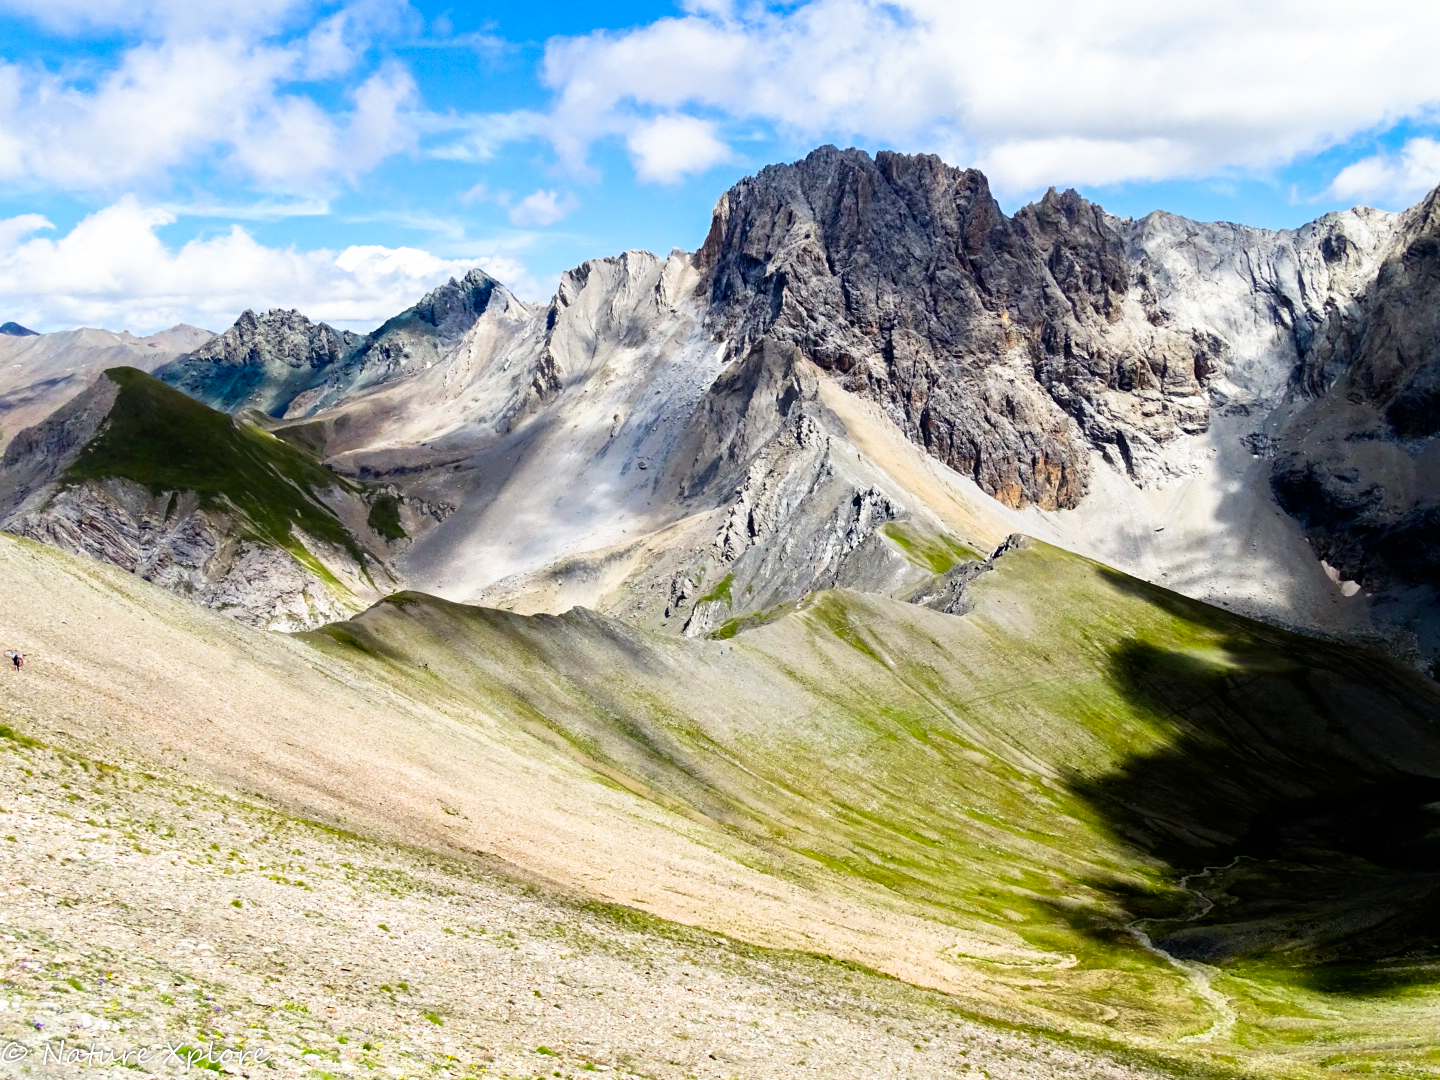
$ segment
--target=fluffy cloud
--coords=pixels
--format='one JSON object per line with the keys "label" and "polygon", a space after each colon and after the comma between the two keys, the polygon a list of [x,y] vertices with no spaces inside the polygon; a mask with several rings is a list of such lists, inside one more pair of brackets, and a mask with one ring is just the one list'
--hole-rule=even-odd
{"label": "fluffy cloud", "polygon": [[563,196],[553,190],[540,189],[524,197],[509,210],[509,216],[513,224],[520,226],[547,226],[555,223],[564,218],[574,207],[574,200],[568,195]]}
{"label": "fluffy cloud", "polygon": [[732,155],[729,147],[717,137],[714,123],[682,114],[661,116],[632,132],[626,142],[633,156],[637,175],[643,180],[671,183],[678,181],[687,174],[702,171],[729,159]]}
{"label": "fluffy cloud", "polygon": [[685,15],[624,32],[600,32],[550,43],[542,75],[557,94],[550,134],[562,156],[578,166],[597,136],[628,133],[641,171],[664,159],[637,149],[634,134],[658,115],[673,120],[688,111],[768,124],[794,139],[859,139],[940,151],[953,160],[983,163],[1000,188],[1018,191],[1049,183],[1096,183],[1208,174],[1230,167],[1265,169],[1440,103],[1440,70],[1430,53],[1440,28],[1440,6],[1377,0],[1361,12],[1344,0],[1179,0],[1161,5],[1148,0],[1016,0],[820,0],[779,8],[695,0]]}
{"label": "fluffy cloud", "polygon": [[414,248],[351,247],[343,251],[280,249],[263,246],[238,225],[222,235],[170,249],[155,232],[175,220],[172,214],[126,198],[82,220],[66,235],[53,239],[41,235],[51,224],[38,214],[0,220],[0,292],[8,306],[2,317],[47,330],[89,325],[148,332],[184,321],[220,331],[245,308],[294,307],[315,318],[366,331],[414,302],[429,289],[479,264],[503,280],[527,282],[522,264],[503,257],[451,261]]}
{"label": "fluffy cloud", "polygon": [[50,29],[70,34],[91,31],[136,31],[159,35],[192,34],[220,31],[231,33],[269,31],[313,7],[312,0],[129,0],[0,0],[0,10],[32,18]]}
{"label": "fluffy cloud", "polygon": [[[57,72],[35,65],[0,62],[0,180],[49,184],[72,190],[123,190],[143,181],[162,180],[170,170],[203,161],[271,191],[315,191],[368,170],[389,155],[411,149],[418,139],[411,115],[418,110],[418,94],[410,74],[392,63],[348,83],[348,107],[332,111],[296,88],[298,80],[332,79],[352,72],[361,59],[370,34],[384,27],[388,4],[368,1],[336,12],[293,41],[277,41],[241,32],[249,24],[243,19],[221,32],[194,34],[178,31],[126,49],[108,71],[87,67]],[[176,4],[165,14],[184,23],[183,11],[214,12],[225,5]],[[272,22],[296,5],[276,3],[255,5]],[[62,1],[49,15],[69,19],[72,8]]]}
{"label": "fluffy cloud", "polygon": [[1440,142],[1430,138],[1418,137],[1409,140],[1398,153],[1376,155],[1353,163],[1342,170],[1331,185],[1330,194],[1339,200],[1367,200],[1388,206],[1402,206],[1410,204],[1440,183]]}

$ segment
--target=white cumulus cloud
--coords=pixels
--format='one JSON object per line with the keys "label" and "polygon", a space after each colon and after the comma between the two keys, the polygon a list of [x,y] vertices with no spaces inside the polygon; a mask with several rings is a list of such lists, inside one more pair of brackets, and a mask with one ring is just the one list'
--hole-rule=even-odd
{"label": "white cumulus cloud", "polygon": [[479,265],[502,280],[528,280],[522,263],[503,255],[463,260],[442,258],[420,249],[354,246],[341,251],[265,247],[238,225],[214,238],[193,240],[175,249],[165,244],[155,230],[176,220],[171,213],[126,197],[80,221],[69,233],[52,239],[48,220],[32,214],[0,221],[0,292],[6,306],[3,316],[44,331],[86,325],[149,332],[183,322],[223,331],[244,308],[296,307],[310,317],[366,331],[413,303],[428,290]]}
{"label": "white cumulus cloud", "polygon": [[521,199],[509,209],[509,216],[513,224],[520,226],[547,226],[562,220],[574,207],[574,200],[568,195],[563,196],[556,191],[539,189]]}
{"label": "white cumulus cloud", "polygon": [[[351,4],[293,41],[276,40],[221,27],[202,34],[176,33],[130,46],[106,67],[93,64],[55,70],[36,64],[0,61],[0,181],[54,185],[67,190],[130,190],[142,182],[162,182],[171,172],[204,162],[269,191],[315,191],[365,172],[390,155],[412,149],[417,141],[418,92],[410,73],[393,63],[343,82],[345,105],[323,104],[301,80],[332,79],[350,73],[361,58],[367,39],[356,29],[365,10],[381,5],[378,0],[358,10]],[[287,5],[261,5],[274,21]],[[68,19],[73,10],[61,3],[55,17]],[[173,6],[180,8],[208,9],[204,3]],[[383,22],[364,26],[372,33]]]}
{"label": "white cumulus cloud", "polygon": [[313,0],[149,0],[0,0],[0,10],[31,18],[52,30],[70,34],[92,31],[137,31],[156,36],[224,31],[229,33],[268,32],[315,7]]}
{"label": "white cumulus cloud", "polygon": [[[779,7],[692,0],[684,14],[624,32],[605,31],[550,42],[542,75],[557,95],[547,131],[563,159],[581,168],[595,138],[629,135],[638,169],[663,172],[663,158],[637,148],[637,133],[655,117],[718,116],[733,124],[762,122],[794,140],[865,141],[940,152],[953,161],[984,164],[1001,190],[1024,191],[1041,185],[1209,175],[1227,168],[1272,168],[1440,103],[1440,65],[1433,63],[1433,43],[1440,34],[1440,5],[1378,0],[1359,8],[1345,0],[1170,0],[1013,0],[817,0]],[[724,126],[709,132],[718,145]]]}
{"label": "white cumulus cloud", "polygon": [[681,114],[662,116],[642,125],[629,135],[627,144],[634,158],[636,173],[642,180],[672,183],[691,173],[703,171],[732,157],[731,149],[716,136],[715,123]]}
{"label": "white cumulus cloud", "polygon": [[1377,155],[1358,160],[1340,171],[1331,185],[1330,194],[1340,200],[1367,200],[1386,206],[1401,206],[1408,205],[1440,184],[1440,142],[1426,136],[1409,139],[1398,153]]}

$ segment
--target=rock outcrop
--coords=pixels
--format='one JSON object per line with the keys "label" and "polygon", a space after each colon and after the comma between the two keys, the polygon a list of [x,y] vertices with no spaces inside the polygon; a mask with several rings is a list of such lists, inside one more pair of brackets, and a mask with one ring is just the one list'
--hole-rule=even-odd
{"label": "rock outcrop", "polygon": [[152,492],[142,485],[119,478],[57,487],[42,504],[4,520],[6,531],[107,562],[212,609],[259,627],[287,632],[306,630],[349,617],[364,606],[346,589],[338,588],[332,566],[350,580],[362,579],[365,569],[340,551],[303,534],[294,537],[313,562],[325,565],[324,575],[286,549],[256,537],[244,515],[204,504],[194,492]]}

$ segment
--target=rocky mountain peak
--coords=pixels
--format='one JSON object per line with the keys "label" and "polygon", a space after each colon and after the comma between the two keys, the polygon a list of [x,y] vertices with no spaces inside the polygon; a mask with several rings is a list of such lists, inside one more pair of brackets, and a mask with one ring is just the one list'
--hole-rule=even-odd
{"label": "rocky mountain peak", "polygon": [[[1440,495],[1435,484],[1437,453],[1435,437],[1440,434],[1440,192],[1439,188],[1406,215],[1369,287],[1350,305],[1337,309],[1320,328],[1307,360],[1310,376],[1303,385],[1309,399],[1278,445],[1270,483],[1281,505],[1304,526],[1315,551],[1342,575],[1385,597],[1380,603],[1406,613],[1396,621],[1410,621],[1417,627],[1423,653],[1440,656],[1440,629],[1433,615],[1435,598],[1440,592]],[[1349,248],[1333,243],[1325,254],[1350,260]],[[1432,613],[1417,619],[1413,610]]]}
{"label": "rocky mountain peak", "polygon": [[415,304],[365,336],[312,321],[296,310],[245,311],[231,328],[156,373],[166,381],[212,407],[232,412],[252,407],[273,416],[300,416],[333,404],[352,393],[433,365],[440,356],[452,349],[488,309],[497,290],[511,302],[510,294],[494,279],[478,268],[433,290]]}
{"label": "rocky mountain peak", "polygon": [[322,322],[313,322],[295,309],[272,309],[260,314],[247,309],[230,329],[203,345],[190,355],[231,360],[253,361],[275,359],[294,367],[321,367],[333,362],[354,347],[362,339],[353,332],[338,330]]}
{"label": "rocky mountain peak", "polygon": [[371,335],[372,340],[382,338],[390,331],[412,322],[424,323],[448,338],[457,338],[472,326],[476,320],[486,309],[492,294],[499,283],[481,269],[475,267],[458,280],[454,278],[433,290],[412,307],[384,324]]}
{"label": "rocky mountain peak", "polygon": [[252,407],[273,415],[282,414],[294,398],[323,379],[326,372],[349,356],[363,340],[359,335],[308,319],[297,310],[273,309],[261,314],[246,309],[231,328],[156,372],[165,381],[204,403],[227,412]]}
{"label": "rocky mountain peak", "polygon": [[1125,240],[1112,217],[1072,192],[1054,193],[1008,219],[997,203],[982,172],[949,166],[933,155],[878,154],[824,147],[795,165],[770,167],[737,185],[721,200],[699,259],[715,325],[738,352],[763,335],[792,343],[811,361],[840,378],[848,389],[879,401],[913,440],[1011,506],[1074,507],[1087,488],[1089,441],[1112,444],[1118,459],[1134,462],[1138,444],[1161,442],[1196,422],[1193,407],[1144,425],[1136,438],[1115,423],[1108,392],[1157,392],[1163,399],[1193,397],[1203,376],[1183,343],[1153,342],[1138,356],[1124,355],[1107,340],[1131,285]]}

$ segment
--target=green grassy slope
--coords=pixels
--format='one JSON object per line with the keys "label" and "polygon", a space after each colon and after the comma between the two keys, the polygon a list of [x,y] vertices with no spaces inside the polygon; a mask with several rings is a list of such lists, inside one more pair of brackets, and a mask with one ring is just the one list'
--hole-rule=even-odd
{"label": "green grassy slope", "polygon": [[354,620],[309,635],[312,644],[358,663],[407,693],[507,718],[568,749],[610,779],[749,843],[755,865],[821,889],[854,888],[885,905],[956,928],[954,961],[984,975],[988,992],[974,1004],[993,1014],[1280,1073],[1335,1067],[1417,1076],[1440,1071],[1430,1019],[1440,1004],[1440,936],[1433,916],[1440,891],[1440,688],[1378,657],[1306,639],[1198,604],[1043,545],[1010,554],[973,586],[974,612],[959,618],[856,593],[824,592],[790,615],[725,642],[651,636],[582,611],[529,618],[401,593]]}
{"label": "green grassy slope", "polygon": [[943,574],[966,561],[983,561],[985,554],[961,544],[948,536],[927,533],[917,528],[913,523],[905,521],[891,521],[882,526],[880,532],[899,547],[911,562],[936,574]]}
{"label": "green grassy slope", "polygon": [[329,470],[311,455],[254,426],[198,402],[136,368],[115,368],[104,373],[120,390],[104,426],[65,473],[62,484],[117,476],[147,486],[152,492],[193,491],[200,496],[202,506],[240,513],[252,538],[286,548],[309,564],[314,561],[295,534],[295,529],[348,551],[362,567],[369,561],[366,552],[317,493],[329,489],[359,490]]}

